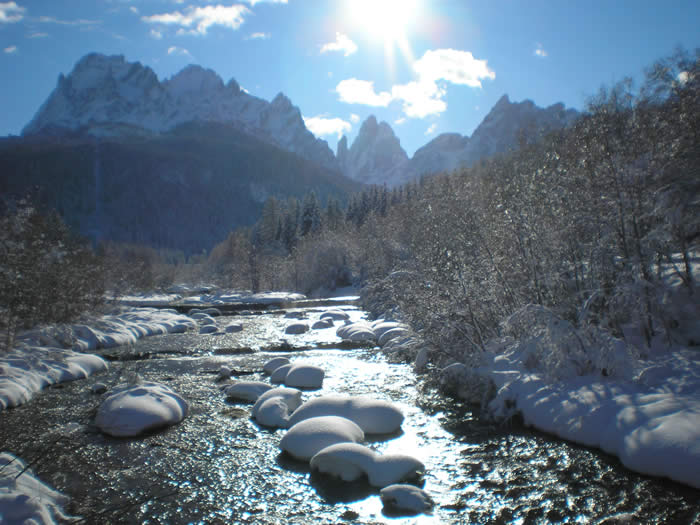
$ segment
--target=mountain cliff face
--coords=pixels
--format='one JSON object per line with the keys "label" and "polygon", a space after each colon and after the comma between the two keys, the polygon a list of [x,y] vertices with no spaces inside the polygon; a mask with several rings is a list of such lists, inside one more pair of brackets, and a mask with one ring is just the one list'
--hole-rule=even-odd
{"label": "mountain cliff face", "polygon": [[[529,100],[513,104],[505,94],[496,104],[470,137],[454,133],[446,133],[440,135],[416,151],[413,157],[408,159],[388,124],[384,123],[377,125],[373,116],[365,122],[349,151],[344,137],[339,144],[337,157],[342,170],[348,176],[365,183],[395,186],[405,183],[422,175],[449,171],[470,166],[482,159],[517,148],[522,141],[533,143],[549,132],[561,129],[573,123],[579,114],[574,109],[567,109],[561,104],[555,104],[546,108],[540,108]],[[373,131],[381,127],[381,132]]]}
{"label": "mountain cliff face", "polygon": [[381,184],[386,181],[386,174],[407,162],[408,157],[390,126],[385,122],[377,123],[375,116],[369,116],[362,125],[358,135],[349,149],[347,147],[347,140],[344,136],[338,144],[338,161],[344,174],[353,179],[368,184]]}
{"label": "mountain cliff face", "polygon": [[157,134],[169,131],[181,124],[194,121],[223,123],[268,142],[332,170],[338,169],[335,157],[325,141],[316,138],[306,129],[299,110],[281,93],[271,102],[249,95],[232,78],[226,85],[215,72],[192,64],[162,83],[151,69],[138,63],[129,63],[121,56],[109,56],[93,53],[82,58],[68,76],[60,76],[56,87],[32,120],[23,130],[23,135],[56,134],[67,130],[83,132],[93,136],[127,136]]}

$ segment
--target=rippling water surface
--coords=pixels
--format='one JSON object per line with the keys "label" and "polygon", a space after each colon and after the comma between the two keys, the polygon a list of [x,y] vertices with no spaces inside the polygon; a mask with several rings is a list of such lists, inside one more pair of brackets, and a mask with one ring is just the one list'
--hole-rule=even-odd
{"label": "rippling water surface", "polygon": [[[221,335],[171,335],[148,338],[131,347],[110,352],[130,360],[114,362],[109,373],[48,390],[27,405],[0,414],[2,448],[35,462],[34,469],[41,477],[73,498],[68,510],[92,523],[483,523],[691,523],[700,520],[700,491],[665,481],[639,476],[624,469],[614,458],[517,427],[498,427],[480,421],[467,409],[420,387],[409,365],[389,363],[372,349],[346,350],[333,349],[294,351],[283,355],[323,367],[326,373],[323,390],[305,393],[305,399],[329,393],[369,394],[398,403],[406,415],[401,434],[369,444],[378,451],[409,453],[425,463],[427,471],[421,484],[437,503],[431,515],[399,516],[384,513],[377,491],[365,483],[342,484],[310,473],[308,467],[279,454],[278,444],[284,430],[271,431],[257,426],[249,417],[250,406],[227,403],[215,379],[221,365],[230,366],[244,379],[261,379],[262,363],[278,353],[260,349],[279,347],[282,339],[293,346],[304,347],[335,341],[334,329],[311,332],[302,336],[284,336],[283,327],[291,321],[278,313],[217,319],[221,327],[234,320],[245,325],[242,333]],[[190,415],[180,424],[162,432],[135,439],[115,439],[102,436],[91,424],[100,398],[90,393],[90,386],[97,381],[115,384],[137,374],[145,379],[164,382],[190,400]],[[321,310],[309,310],[308,317],[315,321]],[[363,313],[353,309],[353,316],[358,319]]]}

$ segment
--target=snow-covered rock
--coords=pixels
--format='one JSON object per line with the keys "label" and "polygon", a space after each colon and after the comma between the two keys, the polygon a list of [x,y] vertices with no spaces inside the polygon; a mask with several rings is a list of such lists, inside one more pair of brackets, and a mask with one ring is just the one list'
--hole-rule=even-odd
{"label": "snow-covered rock", "polygon": [[183,420],[188,412],[188,403],[180,396],[165,385],[151,382],[145,382],[140,384],[130,385],[120,385],[102,402],[98,410],[95,422],[102,432],[117,437],[136,436],[145,432],[175,424]]}
{"label": "snow-covered rock", "polygon": [[283,381],[285,385],[289,387],[311,389],[318,389],[322,387],[325,374],[324,370],[317,366],[300,363],[294,363],[288,371]]}
{"label": "snow-covered rock", "polygon": [[364,321],[357,321],[359,322],[347,324],[338,328],[336,331],[337,336],[345,340],[356,342],[366,341],[371,342],[375,341],[376,337],[373,329],[371,325]]}
{"label": "snow-covered rock", "polygon": [[333,319],[329,318],[325,318],[319,320],[314,323],[313,324],[311,328],[315,330],[322,329],[331,328],[334,326]]}
{"label": "snow-covered rock", "polygon": [[239,381],[224,388],[223,392],[229,400],[230,399],[240,401],[256,402],[261,395],[273,387],[269,384],[258,381]]}
{"label": "snow-covered rock", "polygon": [[284,357],[277,357],[268,361],[264,364],[263,369],[264,373],[269,375],[273,373],[279,367],[290,363],[289,359]]}
{"label": "snow-covered rock", "polygon": [[405,329],[400,327],[398,327],[386,331],[379,336],[378,335],[377,343],[382,347],[386,345],[391,340],[406,334],[409,332]]}
{"label": "snow-covered rock", "polygon": [[295,322],[297,323],[292,323],[287,326],[285,330],[285,334],[296,335],[305,333],[309,331],[309,327],[308,323],[302,322]]}
{"label": "snow-covered rock", "polygon": [[311,468],[320,472],[332,475],[346,481],[354,481],[363,475],[367,476],[370,485],[381,488],[417,477],[424,472],[425,466],[415,458],[405,455],[391,454],[381,455],[366,446],[355,443],[340,443],[324,448],[312,457],[310,462]]}
{"label": "snow-covered rock", "polygon": [[239,332],[243,330],[243,328],[242,324],[238,323],[232,323],[228,325],[224,329],[226,333],[235,333]]}
{"label": "snow-covered rock", "polygon": [[2,452],[0,456],[0,522],[9,525],[21,524],[40,525],[50,525],[60,522],[70,522],[71,518],[61,509],[70,501],[68,497],[53,489],[36,477],[32,470],[28,468],[25,462],[9,453]]}
{"label": "snow-covered rock", "polygon": [[208,324],[200,327],[199,334],[213,334],[218,332],[218,329],[216,325],[212,324]]}
{"label": "snow-covered rock", "polygon": [[134,135],[164,132],[186,122],[199,121],[210,121],[232,125],[241,130],[335,171],[339,169],[335,157],[325,141],[316,138],[306,127],[300,112],[282,92],[269,102],[244,92],[233,78],[226,85],[214,71],[191,64],[169,79],[160,82],[151,69],[140,64],[127,62],[123,56],[107,56],[93,52],[80,59],[69,76],[59,75],[57,86],[22,133],[28,135],[60,129],[76,130],[83,129],[96,136],[111,135]]}
{"label": "snow-covered rock", "polygon": [[292,415],[288,424],[292,426],[301,421],[311,418],[323,416],[339,416],[355,422],[367,434],[389,434],[399,430],[404,418],[402,411],[391,402],[364,396],[327,395],[309,400],[299,407]]}
{"label": "snow-covered rock", "polygon": [[339,443],[348,442],[358,443],[364,439],[364,433],[360,427],[351,420],[336,416],[324,416],[306,419],[295,424],[290,428],[280,442],[280,448],[296,459],[303,461],[307,461],[326,447]]}
{"label": "snow-covered rock", "polygon": [[289,415],[295,411],[301,404],[301,391],[292,388],[278,387],[266,391],[260,395],[251,411],[251,416],[263,426],[287,428]]}
{"label": "snow-covered rock", "polygon": [[331,319],[335,321],[342,321],[349,320],[350,316],[347,312],[337,309],[331,309],[327,310],[320,315],[320,319],[324,319],[327,318]]}
{"label": "snow-covered rock", "polygon": [[434,506],[434,502],[430,496],[423,490],[412,485],[402,484],[396,484],[383,488],[380,492],[380,497],[384,505],[388,508],[392,509],[417,513],[422,513],[428,511]]}
{"label": "snow-covered rock", "polygon": [[288,363],[280,366],[275,369],[272,373],[270,377],[271,383],[276,384],[280,384],[284,383],[286,378],[289,371],[292,367],[292,363]]}

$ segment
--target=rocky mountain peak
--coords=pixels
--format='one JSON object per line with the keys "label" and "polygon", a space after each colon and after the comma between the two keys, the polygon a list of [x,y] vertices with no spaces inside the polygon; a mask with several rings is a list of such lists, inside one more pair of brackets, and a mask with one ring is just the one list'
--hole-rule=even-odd
{"label": "rocky mountain peak", "polygon": [[174,97],[195,94],[200,95],[215,92],[223,89],[224,85],[222,79],[213,70],[204,68],[198,65],[188,65],[182,70],[164,82],[164,86]]}

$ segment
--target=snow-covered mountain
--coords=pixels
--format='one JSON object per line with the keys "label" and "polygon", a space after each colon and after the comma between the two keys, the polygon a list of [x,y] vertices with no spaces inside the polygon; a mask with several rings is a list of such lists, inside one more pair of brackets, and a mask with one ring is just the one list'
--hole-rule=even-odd
{"label": "snow-covered mountain", "polygon": [[341,138],[338,144],[337,153],[337,159],[342,170],[345,175],[357,181],[369,184],[382,184],[385,180],[386,175],[398,166],[402,166],[408,161],[408,157],[390,125],[385,122],[378,123],[375,116],[371,115],[363,123],[357,136],[348,150],[346,137]]}
{"label": "snow-covered mountain", "polygon": [[385,182],[387,173],[391,172],[398,166],[404,165],[408,160],[408,156],[401,146],[400,142],[387,122],[378,123],[373,114],[364,121],[357,136],[348,150],[347,139],[344,135],[338,143],[337,158],[341,169],[345,175],[355,180],[369,184],[381,184]]}
{"label": "snow-covered mountain", "polygon": [[333,170],[338,170],[336,159],[325,141],[316,138],[305,126],[299,110],[281,92],[271,103],[244,92],[233,78],[226,85],[214,71],[194,65],[188,66],[171,78],[160,82],[153,71],[137,62],[127,62],[123,56],[109,56],[93,53],[82,58],[68,76],[60,75],[57,86],[29,124],[23,129],[23,135],[54,133],[64,130],[80,130],[96,136],[112,136],[161,133],[187,122],[196,121],[224,123]]}
{"label": "snow-covered mountain", "polygon": [[[455,170],[460,167],[472,165],[482,159],[517,148],[522,140],[531,144],[547,133],[570,125],[580,114],[575,110],[566,108],[560,103],[544,108],[539,107],[529,100],[513,104],[505,94],[475,130],[471,137],[453,133],[442,134],[417,150],[412,158],[408,159],[388,124],[382,122],[378,127],[373,116],[366,121],[351,148],[347,150],[347,139],[343,138],[338,146],[338,158],[341,168],[346,175],[362,182],[394,186],[405,183],[422,175]],[[363,132],[366,124],[369,130],[380,127],[382,132]]]}

